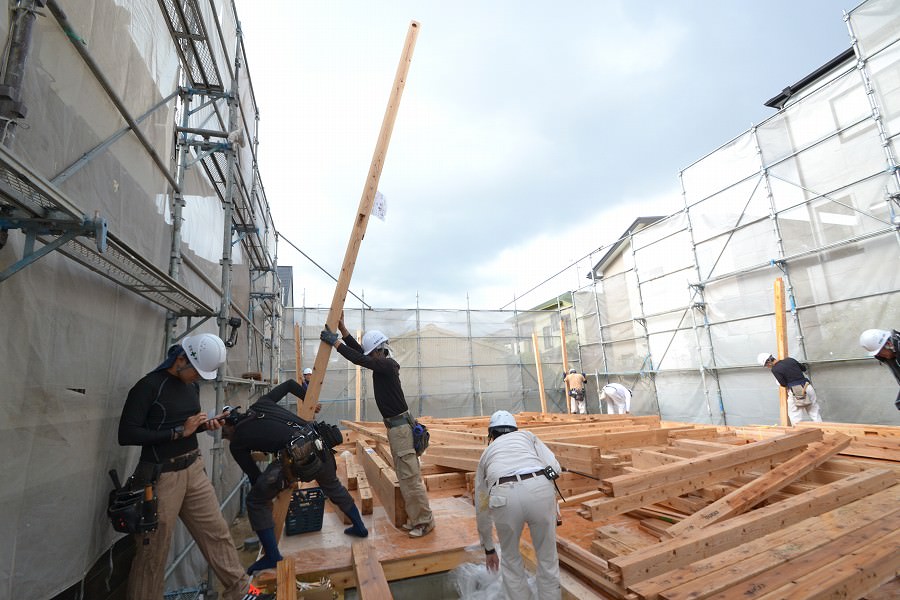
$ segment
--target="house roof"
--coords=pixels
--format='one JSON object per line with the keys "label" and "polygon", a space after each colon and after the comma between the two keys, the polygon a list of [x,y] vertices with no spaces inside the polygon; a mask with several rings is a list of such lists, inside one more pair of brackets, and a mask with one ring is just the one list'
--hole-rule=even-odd
{"label": "house roof", "polygon": [[781,110],[792,96],[793,96],[855,57],[854,49],[849,48],[797,82],[783,89],[782,92],[765,102],[765,106]]}
{"label": "house roof", "polygon": [[632,222],[618,239],[592,268],[585,277],[592,280],[600,276],[602,272],[602,267],[612,259],[617,256],[632,233],[636,232],[644,228],[665,218],[662,216],[649,216],[645,217],[639,217]]}

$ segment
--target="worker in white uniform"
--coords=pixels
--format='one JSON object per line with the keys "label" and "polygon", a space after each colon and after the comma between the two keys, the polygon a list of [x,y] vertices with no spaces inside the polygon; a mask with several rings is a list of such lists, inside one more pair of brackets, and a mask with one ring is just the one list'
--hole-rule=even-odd
{"label": "worker in white uniform", "polygon": [[[524,524],[528,525],[537,560],[537,590],[539,600],[552,600],[561,598],[556,536],[557,519],[559,514],[554,483],[550,478],[560,472],[560,465],[552,452],[531,431],[518,431],[514,415],[501,409],[492,415],[489,425],[489,444],[480,458],[475,478],[475,502],[478,533],[486,555],[485,560],[488,570],[495,572],[500,568],[505,597],[511,600],[527,600],[534,597],[528,585],[524,564],[519,548],[519,543]],[[499,560],[493,543],[492,524],[496,528],[501,550]]]}
{"label": "worker in white uniform", "polygon": [[600,395],[600,400],[607,400],[608,414],[629,414],[632,395],[631,391],[624,386],[618,383],[609,383],[602,388]]}

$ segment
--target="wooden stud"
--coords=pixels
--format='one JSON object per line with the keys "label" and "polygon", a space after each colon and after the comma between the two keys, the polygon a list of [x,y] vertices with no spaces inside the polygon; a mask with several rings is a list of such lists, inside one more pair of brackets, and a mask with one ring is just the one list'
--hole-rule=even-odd
{"label": "wooden stud", "polygon": [[[338,280],[330,307],[326,323],[330,331],[337,331],[338,322],[343,309],[353,271],[374,202],[389,143],[405,84],[419,30],[419,23],[412,21],[409,26],[402,54],[396,72],[393,86],[362,194]],[[318,400],[332,347],[324,342],[320,342],[313,369],[313,373],[306,393],[306,397],[298,414],[307,421],[314,420],[314,410]]]}
{"label": "wooden stud", "polygon": [[547,408],[546,397],[544,387],[541,358],[540,356],[537,333],[533,331],[533,350],[534,354],[536,371],[538,382],[538,388],[541,406],[541,413],[543,414],[547,412]]}
{"label": "wooden stud", "polygon": [[[779,277],[775,279],[774,288],[774,310],[776,335],[777,357],[780,360],[788,356],[788,350],[786,325],[785,302],[785,290],[783,278]],[[785,426],[790,425],[787,408],[787,389],[779,385],[779,405],[780,425]]]}

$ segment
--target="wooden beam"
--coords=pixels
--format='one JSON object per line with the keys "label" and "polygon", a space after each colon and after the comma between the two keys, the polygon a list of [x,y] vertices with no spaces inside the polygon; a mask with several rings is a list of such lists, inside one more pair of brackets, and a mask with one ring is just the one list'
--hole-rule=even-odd
{"label": "wooden beam", "polygon": [[809,429],[750,444],[733,447],[674,464],[661,466],[644,472],[628,474],[606,479],[601,482],[599,488],[614,496],[632,494],[641,490],[686,479],[693,476],[742,464],[750,460],[761,458],[804,446],[822,439],[821,431]]}
{"label": "wooden beam", "polygon": [[[409,26],[404,46],[395,76],[392,90],[384,116],[380,132],[363,190],[342,266],[331,304],[326,322],[331,331],[337,331],[338,322],[341,315],[355,264],[373,205],[396,117],[398,111],[419,29],[419,23],[412,21]],[[320,341],[311,378],[302,407],[297,413],[308,422],[314,419],[314,410],[319,398],[332,346]]]}
{"label": "wooden beam", "polygon": [[352,545],[352,557],[354,573],[356,578],[358,595],[361,600],[389,600],[393,598],[383,567],[378,560],[376,552],[371,541],[354,541]]}
{"label": "wooden beam", "polygon": [[631,585],[628,589],[640,600],[656,600],[663,593],[673,600],[700,600],[717,595],[728,589],[780,565],[786,561],[793,560],[829,542],[858,531],[864,536],[873,535],[880,527],[889,532],[900,526],[900,489],[896,486],[823,514],[821,518],[805,520],[704,559]]}
{"label": "wooden beam", "polygon": [[300,328],[298,323],[294,323],[294,334],[295,356],[295,380],[300,382],[302,377],[302,346],[300,338]]}
{"label": "wooden beam", "polygon": [[[785,308],[785,290],[783,278],[779,277],[775,279],[774,288],[774,307],[777,354],[777,358],[780,360],[788,356],[787,332]],[[787,388],[779,385],[779,405],[780,425],[785,426],[790,425],[787,410]]]}
{"label": "wooden beam", "polygon": [[541,359],[540,355],[537,335],[536,331],[533,331],[532,339],[533,343],[533,348],[537,378],[538,387],[542,414],[547,412],[546,396],[545,394]]}
{"label": "wooden beam", "polygon": [[805,474],[811,471],[849,445],[850,437],[840,434],[831,434],[824,442],[811,444],[806,450],[752,481],[667,529],[667,534],[671,536],[682,535],[745,512],[785,487]]}
{"label": "wooden beam", "polygon": [[363,422],[357,422],[342,420],[340,423],[349,429],[357,432],[377,442],[389,443],[384,424],[371,422],[367,423]]}
{"label": "wooden beam", "polygon": [[897,480],[893,471],[886,469],[873,469],[864,473],[849,475],[846,479],[823,486],[817,489],[713,525],[684,538],[675,538],[626,556],[610,560],[610,564],[620,572],[626,586],[639,581],[711,556],[716,553],[733,548],[751,540],[854,501],[873,493],[893,486]]}
{"label": "wooden beam", "polygon": [[364,470],[370,486],[374,490],[385,511],[387,516],[396,527],[401,527],[407,520],[407,515],[403,498],[400,492],[399,483],[394,471],[377,453],[374,449],[359,441],[357,445],[357,458]]}
{"label": "wooden beam", "polygon": [[276,600],[297,600],[297,590],[295,568],[295,562],[293,557],[286,556],[276,564],[276,580],[277,584],[276,593]]}

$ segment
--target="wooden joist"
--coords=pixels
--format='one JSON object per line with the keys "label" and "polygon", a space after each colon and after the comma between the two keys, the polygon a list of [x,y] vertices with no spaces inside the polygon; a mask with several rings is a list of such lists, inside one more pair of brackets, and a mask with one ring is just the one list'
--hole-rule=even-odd
{"label": "wooden joist", "polygon": [[600,481],[600,488],[613,496],[631,494],[667,483],[679,481],[711,471],[723,469],[797,448],[822,439],[822,434],[820,430],[809,429],[742,446],[733,447],[679,463],[658,467],[644,473],[628,474]]}
{"label": "wooden joist", "polygon": [[874,469],[863,473],[850,475],[845,479],[783,501],[728,520],[697,531],[690,536],[675,538],[627,556],[610,560],[610,565],[620,572],[626,586],[636,582],[731,548],[786,526],[831,510],[892,486],[896,483],[896,477],[890,469]]}
{"label": "wooden joist", "polygon": [[377,454],[375,450],[361,441],[357,441],[357,458],[362,466],[369,484],[378,497],[389,518],[396,527],[400,527],[406,522],[407,518],[404,501],[399,488],[399,482],[393,469]]}
{"label": "wooden joist", "polygon": [[352,548],[353,567],[356,578],[358,595],[361,600],[389,600],[393,598],[384,570],[378,559],[371,541],[353,541]]}
{"label": "wooden joist", "polygon": [[[616,497],[605,497],[588,500],[582,503],[582,507],[590,520],[597,520],[614,515],[624,513],[651,504],[692,492],[701,490],[706,487],[750,471],[761,469],[767,470],[800,452],[796,447],[781,453],[756,459],[734,466],[729,466],[672,482],[640,490],[634,493]],[[654,471],[647,471],[648,475]]]}
{"label": "wooden joist", "polygon": [[823,442],[811,444],[806,450],[736,490],[669,528],[666,533],[671,536],[682,535],[745,512],[776,493],[789,484],[827,460],[849,445],[851,438],[842,434],[829,434]]}
{"label": "wooden joist", "polygon": [[277,563],[276,570],[276,600],[297,600],[297,592],[295,568],[295,561],[293,557],[285,557]]}

